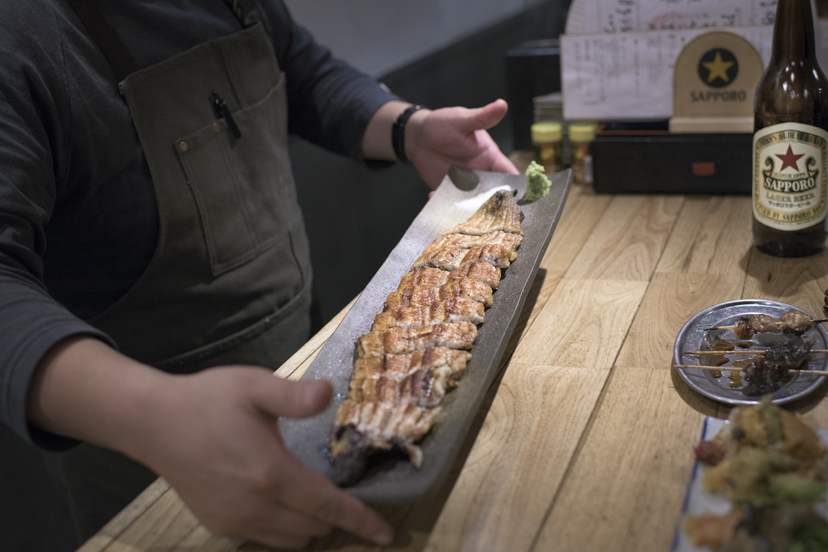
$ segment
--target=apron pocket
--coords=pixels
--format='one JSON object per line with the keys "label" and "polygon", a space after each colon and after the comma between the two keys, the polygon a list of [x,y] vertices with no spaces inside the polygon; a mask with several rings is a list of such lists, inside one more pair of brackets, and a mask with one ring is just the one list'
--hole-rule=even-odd
{"label": "apron pocket", "polygon": [[196,202],[213,275],[217,276],[247,262],[282,239],[299,213],[287,151],[287,132],[285,78],[282,72],[276,86],[259,102],[231,113],[240,136],[236,137],[224,118],[214,120],[194,133],[180,138],[173,144]]}

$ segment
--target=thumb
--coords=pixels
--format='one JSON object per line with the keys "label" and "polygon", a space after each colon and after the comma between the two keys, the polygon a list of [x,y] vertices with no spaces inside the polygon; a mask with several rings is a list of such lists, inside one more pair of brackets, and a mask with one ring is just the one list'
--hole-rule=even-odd
{"label": "thumb", "polygon": [[251,389],[251,398],[254,405],[264,412],[274,417],[304,418],[315,415],[323,411],[330,403],[333,390],[331,384],[325,380],[307,380],[293,381],[270,375],[268,380],[262,382]]}
{"label": "thumb", "polygon": [[459,122],[462,129],[466,132],[473,132],[479,130],[486,130],[498,124],[503,118],[508,110],[508,106],[505,100],[499,99],[480,108],[470,109],[466,110],[466,114]]}

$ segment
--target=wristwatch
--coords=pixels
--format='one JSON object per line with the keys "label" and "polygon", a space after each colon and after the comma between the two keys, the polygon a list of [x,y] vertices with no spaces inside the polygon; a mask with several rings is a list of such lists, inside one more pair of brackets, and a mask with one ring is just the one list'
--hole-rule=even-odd
{"label": "wristwatch", "polygon": [[405,126],[412,115],[417,111],[424,108],[424,106],[415,104],[408,107],[398,116],[392,127],[392,147],[397,158],[400,162],[409,163],[405,153]]}

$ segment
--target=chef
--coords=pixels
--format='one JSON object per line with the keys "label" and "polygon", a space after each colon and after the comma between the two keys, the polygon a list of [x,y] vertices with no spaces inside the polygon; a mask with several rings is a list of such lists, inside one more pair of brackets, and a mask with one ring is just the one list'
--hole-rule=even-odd
{"label": "chef", "polygon": [[294,458],[282,447],[276,419],[321,413],[332,398],[328,382],[287,382],[270,374],[308,339],[311,274],[308,247],[287,153],[289,131],[353,159],[410,161],[431,188],[438,184],[452,164],[483,170],[517,173],[485,131],[503,118],[507,105],[501,100],[475,110],[456,107],[431,111],[402,101],[375,81],[334,58],[294,21],[279,0],[136,0],[116,2],[89,0],[31,0],[0,5],[0,416],[21,437],[44,450],[49,471],[69,500],[79,544],[96,531],[158,475],[165,476],[206,528],[219,535],[248,538],[272,545],[297,547],[337,526],[380,544],[392,540],[391,528],[376,513]]}

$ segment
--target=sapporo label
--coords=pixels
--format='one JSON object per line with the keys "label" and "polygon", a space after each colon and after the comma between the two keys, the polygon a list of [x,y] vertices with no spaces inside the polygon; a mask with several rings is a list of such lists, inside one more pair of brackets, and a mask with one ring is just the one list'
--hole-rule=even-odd
{"label": "sapporo label", "polygon": [[763,128],[754,134],[753,199],[753,212],[756,219],[763,224],[781,230],[790,231],[812,226],[825,218],[828,205],[825,198],[828,191],[828,132],[813,126],[797,123],[783,123]]}

